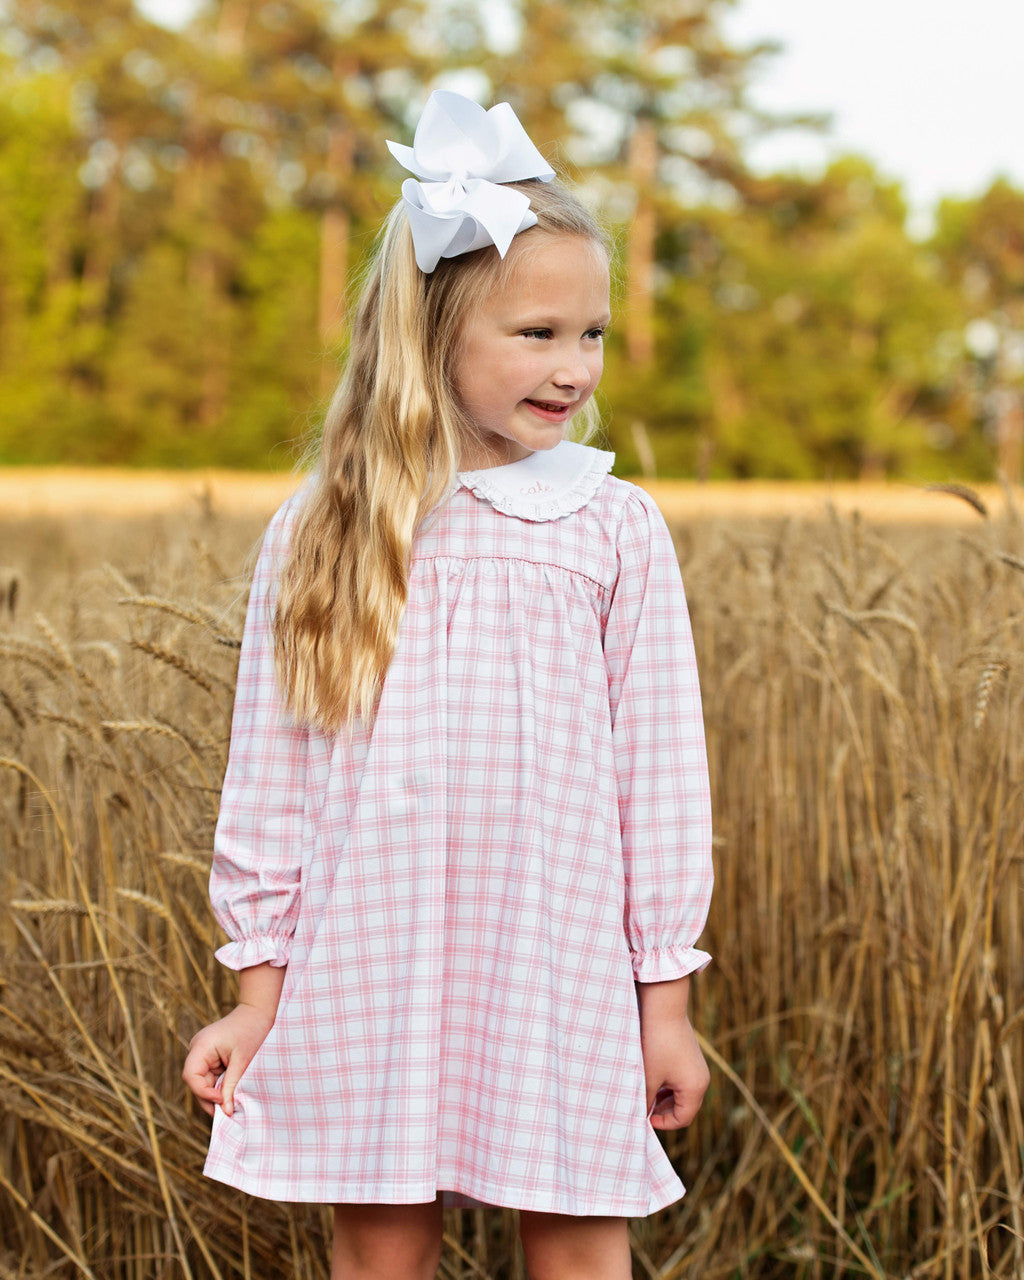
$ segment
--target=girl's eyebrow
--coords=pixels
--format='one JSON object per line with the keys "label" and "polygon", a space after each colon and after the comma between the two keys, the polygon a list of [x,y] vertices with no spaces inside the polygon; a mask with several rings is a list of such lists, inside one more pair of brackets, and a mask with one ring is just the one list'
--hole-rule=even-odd
{"label": "girl's eyebrow", "polygon": [[[511,318],[510,322],[517,328],[557,328],[565,323],[565,318],[548,315],[541,315],[531,316]],[[606,311],[591,322],[584,325],[584,329],[596,327],[607,327],[611,322],[612,317],[610,312]]]}

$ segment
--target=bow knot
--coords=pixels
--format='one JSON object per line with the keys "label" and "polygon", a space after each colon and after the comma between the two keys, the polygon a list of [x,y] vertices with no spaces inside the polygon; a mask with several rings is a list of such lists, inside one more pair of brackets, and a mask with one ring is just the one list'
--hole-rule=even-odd
{"label": "bow knot", "polygon": [[503,258],[515,235],[537,223],[528,197],[501,184],[532,178],[547,182],[556,176],[527,135],[509,103],[501,103],[487,111],[471,100],[455,93],[440,90],[432,92],[416,129],[412,148],[388,140],[388,149],[403,166],[426,181],[406,180],[402,185],[418,267],[427,274],[433,271],[441,257],[451,258],[493,243]]}

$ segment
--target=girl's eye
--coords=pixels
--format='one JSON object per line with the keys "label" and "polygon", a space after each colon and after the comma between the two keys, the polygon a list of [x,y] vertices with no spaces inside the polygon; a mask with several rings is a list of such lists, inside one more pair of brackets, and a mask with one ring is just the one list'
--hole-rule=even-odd
{"label": "girl's eye", "polygon": [[[531,338],[548,339],[552,337],[552,330],[544,328],[538,328],[521,331],[522,336]],[[584,337],[590,340],[600,340],[605,336],[606,330],[602,327],[596,327],[585,332]]]}

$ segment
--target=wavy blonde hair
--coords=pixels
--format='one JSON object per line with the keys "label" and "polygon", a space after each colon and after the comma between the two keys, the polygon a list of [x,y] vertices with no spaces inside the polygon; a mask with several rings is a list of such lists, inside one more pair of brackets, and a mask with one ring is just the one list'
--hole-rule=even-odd
{"label": "wavy blonde hair", "polygon": [[[464,443],[476,438],[476,430],[459,403],[455,390],[456,364],[464,323],[493,291],[502,288],[541,236],[568,235],[589,239],[609,258],[608,238],[582,203],[561,185],[531,180],[508,185],[529,195],[537,226],[517,235],[503,261],[493,246],[440,262],[430,275],[418,270],[404,204],[400,201],[387,217],[354,314],[348,360],[326,414],[311,489],[298,520],[278,591],[274,623],[275,662],[286,705],[297,719],[330,733],[373,718],[406,603],[411,546],[424,520],[455,483]],[[574,419],[572,434],[578,441],[592,437],[599,413],[591,399]]]}

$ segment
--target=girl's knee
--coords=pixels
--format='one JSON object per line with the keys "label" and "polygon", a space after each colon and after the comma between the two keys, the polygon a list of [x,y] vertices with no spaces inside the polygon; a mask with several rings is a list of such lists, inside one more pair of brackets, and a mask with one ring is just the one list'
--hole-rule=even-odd
{"label": "girl's knee", "polygon": [[623,1217],[580,1216],[521,1210],[520,1215],[520,1235],[530,1280],[630,1280],[632,1272],[627,1219]]}
{"label": "girl's knee", "polygon": [[440,1261],[442,1246],[442,1204],[440,1196],[432,1203],[388,1205],[378,1204],[343,1204],[335,1206],[331,1280],[434,1280]]}

